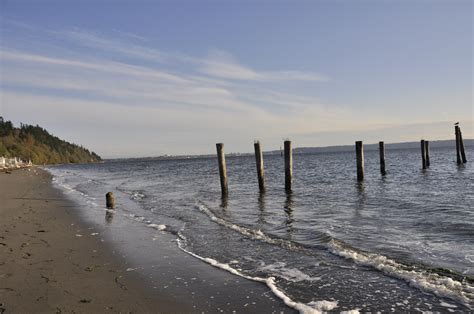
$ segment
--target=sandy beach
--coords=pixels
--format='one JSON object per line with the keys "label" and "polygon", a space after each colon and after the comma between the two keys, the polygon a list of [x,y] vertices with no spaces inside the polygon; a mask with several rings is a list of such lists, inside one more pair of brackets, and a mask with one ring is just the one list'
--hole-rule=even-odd
{"label": "sandy beach", "polygon": [[14,171],[10,174],[0,173],[0,190],[1,216],[0,247],[2,252],[0,260],[0,291],[1,311],[8,313],[57,312],[101,312],[105,311],[118,312],[151,312],[155,311],[166,312],[175,310],[186,312],[190,308],[184,303],[175,303],[150,293],[135,274],[125,271],[125,266],[121,260],[112,254],[98,238],[84,233],[83,237],[76,236],[78,229],[88,229],[73,215],[74,205],[50,186],[51,178],[45,171],[31,169]]}
{"label": "sandy beach", "polygon": [[[158,279],[168,284],[160,287],[150,285],[143,273],[131,271],[133,265],[120,254],[120,249],[97,235],[93,228],[79,217],[77,206],[51,185],[51,175],[40,169],[32,168],[14,171],[10,174],[0,173],[0,213],[2,217],[0,231],[0,313],[62,313],[66,312],[85,313],[118,312],[154,313],[225,312],[292,312],[280,300],[274,297],[266,286],[239,278],[201,262],[180,251],[166,239],[162,242],[169,244],[159,249],[156,260]],[[187,281],[194,283],[180,287],[177,281]]]}

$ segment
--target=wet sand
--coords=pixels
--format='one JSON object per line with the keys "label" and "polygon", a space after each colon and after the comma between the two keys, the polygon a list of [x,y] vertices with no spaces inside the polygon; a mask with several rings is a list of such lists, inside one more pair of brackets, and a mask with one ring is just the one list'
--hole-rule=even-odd
{"label": "wet sand", "polygon": [[293,312],[273,296],[267,286],[240,278],[201,262],[179,250],[169,235],[153,242],[154,265],[141,272],[132,259],[128,259],[120,245],[104,239],[93,228],[80,217],[78,206],[51,185],[51,176],[41,169],[31,168],[0,174],[0,313],[72,313],[126,312],[143,313],[240,312],[267,313]]}

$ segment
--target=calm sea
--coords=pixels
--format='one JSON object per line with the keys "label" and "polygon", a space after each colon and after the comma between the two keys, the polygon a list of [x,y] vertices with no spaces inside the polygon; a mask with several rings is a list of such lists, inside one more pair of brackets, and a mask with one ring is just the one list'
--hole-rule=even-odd
{"label": "calm sea", "polygon": [[[361,311],[420,311],[465,312],[474,310],[474,169],[472,161],[458,167],[453,148],[432,148],[431,153],[431,168],[422,171],[419,149],[386,150],[387,176],[380,176],[377,151],[365,151],[366,177],[364,183],[356,183],[355,152],[337,153],[294,154],[294,191],[288,195],[284,190],[284,159],[278,154],[264,156],[267,191],[263,196],[258,191],[254,156],[227,157],[229,195],[226,200],[221,198],[216,158],[141,159],[110,161],[101,164],[69,165],[47,168],[53,173],[55,182],[80,204],[84,210],[97,212],[97,223],[104,223],[104,193],[113,190],[118,206],[117,212],[130,221],[123,228],[155,228],[154,232],[168,232],[174,235],[180,249],[207,262],[249,279],[264,282],[301,310],[321,307],[319,301],[326,301],[326,308],[341,311],[357,309]],[[474,149],[467,149],[468,160],[474,158]]]}

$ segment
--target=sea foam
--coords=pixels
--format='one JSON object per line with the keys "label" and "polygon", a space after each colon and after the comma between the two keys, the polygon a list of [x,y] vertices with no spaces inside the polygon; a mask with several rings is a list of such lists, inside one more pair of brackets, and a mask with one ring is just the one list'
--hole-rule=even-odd
{"label": "sea foam", "polygon": [[275,296],[279,298],[288,306],[299,311],[301,314],[317,314],[335,309],[338,305],[338,301],[328,301],[324,300],[311,302],[307,304],[295,302],[277,287],[274,276],[266,278],[249,276],[242,273],[228,264],[219,262],[215,259],[202,257],[190,251],[185,249],[187,239],[180,231],[178,234],[177,243],[179,248],[186,253],[217,268],[227,271],[232,274],[236,275],[249,280],[264,283],[268,286]]}
{"label": "sea foam", "polygon": [[[409,266],[397,262],[382,255],[371,253],[366,253],[355,250],[345,246],[338,240],[333,239],[328,242],[327,247],[328,251],[333,254],[344,258],[353,260],[356,264],[372,267],[380,271],[389,276],[404,280],[411,286],[427,292],[432,293],[440,297],[447,297],[459,301],[470,309],[473,309],[474,291],[474,287],[467,283],[462,283],[451,278],[434,273],[430,273],[420,270],[416,270]],[[209,208],[202,204],[197,208],[207,215],[214,222],[238,232],[243,235],[255,240],[259,240],[267,243],[281,246],[290,249],[302,249],[304,248],[295,243],[285,240],[271,237],[260,230],[255,230],[234,224],[216,216]]]}
{"label": "sea foam", "polygon": [[435,273],[425,271],[399,263],[385,256],[373,253],[362,252],[345,246],[337,240],[332,240],[329,244],[328,250],[334,254],[351,260],[360,265],[369,266],[381,271],[387,275],[404,280],[411,286],[427,292],[431,292],[440,297],[447,297],[459,301],[472,310],[472,300],[474,299],[473,286]]}

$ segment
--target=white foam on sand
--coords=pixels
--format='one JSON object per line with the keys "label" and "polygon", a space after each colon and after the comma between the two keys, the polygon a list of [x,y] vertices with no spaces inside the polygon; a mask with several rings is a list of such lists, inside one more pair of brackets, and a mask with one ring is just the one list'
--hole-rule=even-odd
{"label": "white foam on sand", "polygon": [[186,239],[180,231],[178,234],[177,243],[179,248],[186,253],[217,268],[227,271],[235,275],[254,281],[264,283],[270,288],[270,290],[288,306],[299,311],[300,313],[307,314],[318,314],[323,312],[332,310],[338,306],[336,301],[328,301],[324,300],[311,302],[307,304],[295,302],[277,287],[274,277],[265,278],[248,276],[233,268],[229,264],[221,263],[214,259],[202,257],[190,251],[185,249]]}
{"label": "white foam on sand", "polygon": [[151,223],[146,226],[157,230],[162,231],[166,229],[166,225],[162,224],[157,225],[159,224],[157,224]]}
{"label": "white foam on sand", "polygon": [[210,209],[203,205],[196,206],[200,211],[204,213],[213,221],[221,225],[236,231],[245,236],[255,240],[259,240],[271,244],[278,245],[285,248],[293,249],[300,248],[295,243],[286,240],[275,238],[270,237],[260,230],[256,230],[236,225],[214,215]]}
{"label": "white foam on sand", "polygon": [[415,269],[406,265],[401,264],[385,256],[372,253],[361,252],[344,246],[334,239],[329,242],[328,249],[331,253],[349,259],[360,265],[369,266],[378,270],[389,276],[404,280],[411,286],[427,292],[433,293],[440,297],[445,297],[453,299],[462,303],[471,309],[472,307],[472,300],[474,299],[473,286],[436,273]]}
{"label": "white foam on sand", "polygon": [[295,268],[290,268],[286,267],[286,263],[282,262],[277,262],[272,264],[259,266],[257,270],[262,271],[266,271],[276,275],[288,281],[294,282],[307,281],[313,282],[322,279],[319,277],[312,277]]}

